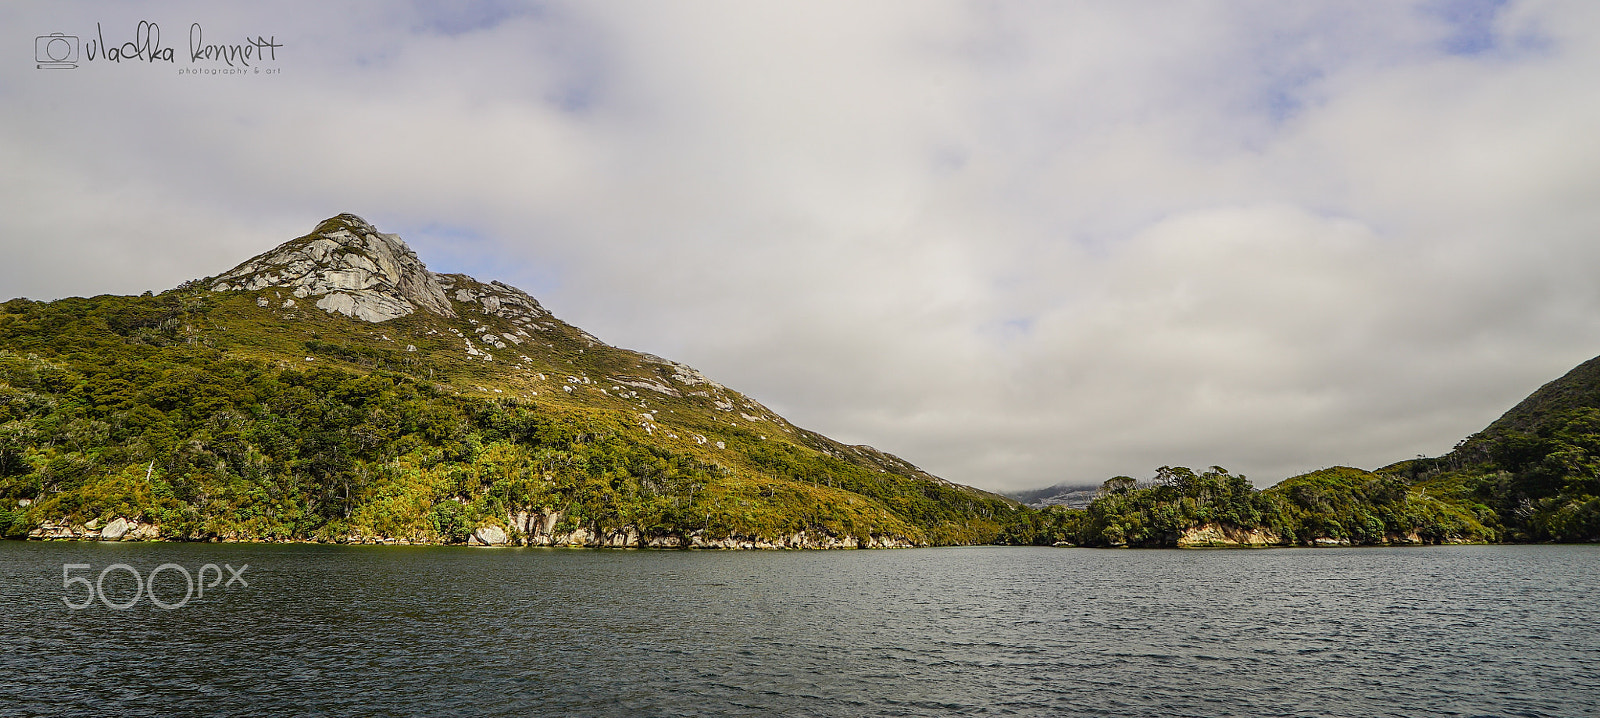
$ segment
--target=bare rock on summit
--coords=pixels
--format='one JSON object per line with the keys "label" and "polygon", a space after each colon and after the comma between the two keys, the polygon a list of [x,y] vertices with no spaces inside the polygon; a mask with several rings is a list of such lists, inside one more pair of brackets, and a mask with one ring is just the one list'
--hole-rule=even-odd
{"label": "bare rock on summit", "polygon": [[498,281],[485,284],[464,274],[434,274],[435,278],[444,291],[458,302],[472,305],[474,311],[508,320],[517,325],[530,329],[539,326],[554,328],[553,318],[549,311],[543,308],[536,299],[521,290]]}
{"label": "bare rock on summit", "polygon": [[437,278],[397,235],[380,233],[362,218],[352,214],[342,214],[321,223],[310,235],[296,239],[249,260],[211,281],[212,291],[255,291],[270,287],[289,289],[297,299],[316,298],[315,305],[323,310],[377,323],[412,314],[419,309],[444,317],[457,316]]}

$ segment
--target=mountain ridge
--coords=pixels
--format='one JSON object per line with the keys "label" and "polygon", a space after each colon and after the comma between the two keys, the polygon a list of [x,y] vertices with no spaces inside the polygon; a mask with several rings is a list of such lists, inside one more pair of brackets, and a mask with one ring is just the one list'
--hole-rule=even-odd
{"label": "mountain ridge", "polygon": [[610,345],[548,312],[533,296],[502,282],[430,271],[400,238],[380,233],[356,215],[340,215],[227,271],[157,294],[0,302],[0,534],[4,537],[445,543],[684,548],[848,548],[992,543],[1109,546],[1318,546],[1600,540],[1600,357],[1545,385],[1443,457],[1410,459],[1373,471],[1341,466],[1287,478],[1262,491],[1225,469],[1163,466],[1147,481],[1119,475],[1094,488],[1061,485],[1017,496],[1047,504],[1042,509],[934,476],[902,458],[795,426],[763,405],[682,363]]}
{"label": "mountain ridge", "polygon": [[219,276],[198,281],[211,284],[212,291],[246,290],[255,291],[271,287],[290,288],[296,300],[316,297],[316,307],[376,324],[413,313],[419,308],[447,318],[456,316],[435,273],[428,271],[415,252],[396,235],[380,233],[360,216],[344,213],[324,221],[311,233],[247,260]]}
{"label": "mountain ridge", "polygon": [[[612,346],[551,314],[533,296],[502,282],[430,271],[410,247],[353,214],[341,214],[220,274],[195,280],[160,295],[7,302],[0,316],[0,401],[24,439],[0,444],[0,492],[29,503],[0,521],[51,536],[94,519],[172,538],[517,543],[548,545],[827,547],[984,543],[997,540],[1020,504],[936,477],[903,459],[867,446],[850,446],[794,425],[756,401],[679,362]],[[75,466],[62,481],[52,467]]]}

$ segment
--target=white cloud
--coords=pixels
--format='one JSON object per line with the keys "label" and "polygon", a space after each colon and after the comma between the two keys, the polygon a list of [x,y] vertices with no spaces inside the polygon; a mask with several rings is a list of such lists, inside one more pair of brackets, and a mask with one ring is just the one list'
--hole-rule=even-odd
{"label": "white cloud", "polygon": [[205,22],[207,38],[272,32],[284,41],[281,77],[185,78],[157,67],[95,66],[55,75],[17,63],[0,69],[0,294],[41,297],[158,288],[223,269],[342,210],[399,228],[437,269],[465,268],[526,286],[564,317],[612,342],[686,360],[814,429],[891,450],[954,480],[1000,489],[1147,472],[1164,463],[1221,464],[1266,481],[1336,462],[1371,466],[1420,453],[1440,453],[1542,382],[1596,352],[1597,154],[1596,11],[1577,3],[1513,3],[1489,14],[1441,13],[1435,5],[1318,4],[691,3],[340,7],[219,11],[204,5],[19,5],[0,10],[5,25],[39,33],[93,26],[125,36],[140,18],[157,19],[174,45],[190,20]]}

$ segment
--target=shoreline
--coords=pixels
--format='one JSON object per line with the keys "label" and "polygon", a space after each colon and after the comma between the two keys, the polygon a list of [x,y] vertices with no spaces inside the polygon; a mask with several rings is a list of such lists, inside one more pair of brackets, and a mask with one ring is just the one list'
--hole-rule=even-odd
{"label": "shoreline", "polygon": [[9,538],[5,541],[50,543],[57,542],[119,543],[304,545],[392,547],[453,547],[499,549],[544,548],[551,549],[604,550],[723,551],[821,551],[992,547],[1002,548],[1085,549],[1104,551],[1148,551],[1157,550],[1205,551],[1270,550],[1276,549],[1423,548],[1442,546],[1566,545],[1559,542],[1496,542],[1461,540],[1425,542],[1274,544],[1128,546],[1043,545],[990,543],[984,544],[914,544],[907,542],[874,541],[867,544],[805,545],[789,545],[745,538],[731,538],[685,542],[666,545],[656,540],[645,544],[548,542],[544,543],[510,542],[495,544],[392,539],[344,540],[236,538],[185,539],[160,537],[131,539],[106,539],[93,536],[30,536]]}
{"label": "shoreline", "polygon": [[532,533],[508,532],[498,526],[488,525],[475,529],[465,541],[441,541],[422,538],[375,537],[355,534],[332,538],[268,538],[236,535],[193,538],[162,536],[159,526],[118,519],[103,526],[44,523],[24,536],[8,539],[23,541],[80,541],[114,543],[133,542],[362,545],[375,546],[461,546],[491,548],[549,547],[557,548],[697,550],[833,550],[917,548],[929,546],[900,536],[871,535],[842,537],[803,531],[775,538],[764,538],[736,535],[709,538],[703,530],[680,534],[645,535],[633,529],[614,531],[596,531],[581,527],[563,532],[535,529]]}

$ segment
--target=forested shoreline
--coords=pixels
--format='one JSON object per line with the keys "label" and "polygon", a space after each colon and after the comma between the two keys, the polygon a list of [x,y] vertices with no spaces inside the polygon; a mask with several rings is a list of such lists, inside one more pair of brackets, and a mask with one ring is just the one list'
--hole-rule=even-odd
{"label": "forested shoreline", "polygon": [[898,459],[801,431],[782,439],[696,417],[696,404],[667,402],[684,426],[719,440],[671,444],[627,414],[573,403],[571,391],[530,399],[462,388],[489,375],[425,356],[409,356],[321,334],[290,348],[313,355],[298,364],[236,347],[268,344],[251,323],[224,313],[254,306],[250,296],[218,299],[178,290],[161,295],[0,304],[0,535],[17,539],[117,521],[145,525],[160,539],[367,542],[463,543],[484,526],[502,530],[511,544],[543,536],[582,536],[576,545],[761,546],[1073,545],[1098,547],[1387,545],[1469,542],[1581,542],[1600,540],[1600,373],[1590,361],[1444,456],[1404,461],[1372,472],[1340,466],[1286,479],[1263,491],[1223,468],[1161,467],[1148,479],[1112,477],[1086,509],[1029,508],[998,496],[933,479]]}

